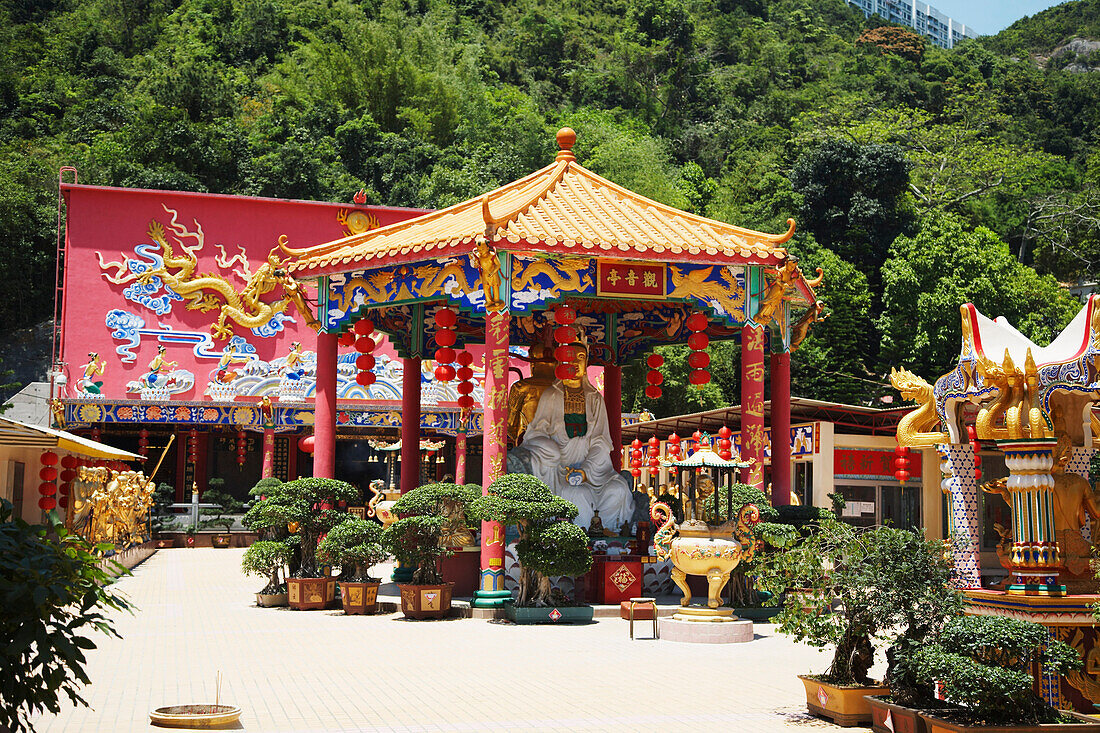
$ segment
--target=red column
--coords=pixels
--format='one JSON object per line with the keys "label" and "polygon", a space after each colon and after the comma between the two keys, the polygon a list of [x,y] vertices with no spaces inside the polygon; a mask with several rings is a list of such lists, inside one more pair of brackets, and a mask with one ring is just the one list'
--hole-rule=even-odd
{"label": "red column", "polygon": [[[483,494],[493,481],[506,473],[507,445],[507,392],[509,329],[510,313],[489,311],[486,315],[486,358],[483,424]],[[504,552],[505,546],[504,529],[500,522],[482,522],[480,586],[475,595],[474,605],[479,608],[496,607],[512,596],[504,585]]]}
{"label": "red column", "polygon": [[612,442],[611,459],[616,471],[621,471],[622,467],[622,400],[621,395],[622,367],[617,365],[609,365],[604,367],[604,398],[609,426],[610,437]]}
{"label": "red column", "polygon": [[763,411],[765,370],[764,363],[764,327],[749,324],[742,327],[741,352],[741,387],[742,409],[741,438],[741,459],[754,461],[753,467],[742,470],[742,482],[764,490],[763,479],[764,439],[764,415]]}
{"label": "red column", "polygon": [[320,478],[335,478],[336,407],[338,338],[336,334],[319,332],[317,337],[316,360],[316,378],[314,431],[313,476]]}
{"label": "red column", "polygon": [[419,487],[420,460],[420,432],[421,360],[417,358],[403,358],[402,397],[401,457],[400,490],[403,493]]}
{"label": "red column", "polygon": [[771,432],[772,502],[774,506],[791,504],[791,466],[790,433],[791,420],[790,407],[790,353],[785,353],[771,354]]}
{"label": "red column", "polygon": [[273,427],[265,427],[263,435],[263,461],[262,465],[261,478],[269,478],[273,476],[274,470],[274,451],[275,439]]}

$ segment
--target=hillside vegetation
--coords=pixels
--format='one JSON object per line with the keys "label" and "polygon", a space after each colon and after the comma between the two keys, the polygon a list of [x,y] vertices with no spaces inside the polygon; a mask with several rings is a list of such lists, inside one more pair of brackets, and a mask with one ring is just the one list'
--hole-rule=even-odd
{"label": "hillside vegetation", "polygon": [[[578,159],[598,173],[654,199],[712,217],[765,231],[782,231],[790,215],[800,223],[791,247],[807,267],[824,267],[829,317],[794,356],[795,394],[869,404],[891,391],[884,376],[896,364],[933,378],[947,368],[959,346],[958,304],[970,299],[989,315],[1003,314],[1034,340],[1045,344],[1080,307],[1058,283],[1096,277],[1100,255],[1100,152],[1100,73],[1071,73],[1037,63],[1027,54],[1051,49],[1072,36],[1094,34],[1098,0],[1079,0],[1017,23],[999,36],[941,51],[905,30],[879,27],[840,0],[452,0],[61,0],[3,0],[0,5],[0,269],[8,297],[0,300],[0,322],[18,327],[50,314],[58,166],[76,165],[83,183],[345,201],[361,187],[375,204],[441,208],[524,175],[552,160],[554,130],[566,124],[578,131]],[[666,398],[647,407],[664,415],[738,402],[736,345],[715,345],[713,384],[701,391],[676,389],[687,377],[682,352],[669,349]],[[627,372],[627,399],[640,408],[640,365]]]}

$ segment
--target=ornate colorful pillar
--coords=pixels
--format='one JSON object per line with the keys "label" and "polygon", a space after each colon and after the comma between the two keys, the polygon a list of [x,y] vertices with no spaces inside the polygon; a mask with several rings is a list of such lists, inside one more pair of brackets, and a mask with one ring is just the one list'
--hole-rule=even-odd
{"label": "ornate colorful pillar", "polygon": [[[486,357],[483,424],[483,495],[493,481],[506,473],[507,457],[507,389],[510,315],[506,310],[498,311],[489,310],[486,314]],[[504,560],[505,538],[504,528],[500,522],[481,522],[481,554],[480,587],[475,593],[474,606],[480,608],[498,607],[511,596],[504,583]]]}
{"label": "ornate colorful pillar", "polygon": [[764,491],[763,471],[764,455],[764,379],[765,375],[764,356],[765,335],[763,326],[749,323],[742,327],[741,342],[741,395],[742,409],[741,432],[741,460],[753,460],[753,466],[742,470],[742,482]]}
{"label": "ornate colorful pillar", "polygon": [[463,486],[466,482],[466,428],[462,427],[456,435],[455,462],[455,483]]}
{"label": "ornate colorful pillar", "polygon": [[402,358],[402,397],[401,450],[400,492],[405,493],[418,487],[420,483],[420,429],[421,385],[421,358]]}
{"label": "ornate colorful pillar", "polygon": [[622,399],[621,395],[622,373],[622,367],[618,365],[606,365],[604,369],[604,395],[605,407],[608,418],[610,436],[612,444],[611,457],[613,465],[616,471],[622,471]]}
{"label": "ornate colorful pillar", "polygon": [[791,422],[790,367],[790,354],[786,352],[771,354],[771,461],[772,505],[790,505],[791,497],[791,456],[790,433]]}
{"label": "ornate colorful pillar", "polygon": [[1006,468],[1010,471],[1006,484],[1011,498],[1014,532],[1011,554],[1011,582],[1006,591],[1015,594],[1057,596],[1066,595],[1066,587],[1058,583],[1058,573],[1061,568],[1061,559],[1055,531],[1054,479],[1051,473],[1054,463],[1055,439],[1040,440],[1001,440],[996,443],[1004,453]]}
{"label": "ornate colorful pillar", "polygon": [[317,336],[316,357],[316,388],[315,392],[313,476],[320,478],[335,478],[335,461],[338,339],[336,334],[332,333],[319,332]]}
{"label": "ornate colorful pillar", "polygon": [[946,481],[950,491],[950,536],[954,547],[955,569],[955,583],[956,587],[976,589],[981,587],[978,486],[975,474],[974,452],[971,443],[959,444],[941,444],[936,446],[943,459],[941,469],[948,477]]}

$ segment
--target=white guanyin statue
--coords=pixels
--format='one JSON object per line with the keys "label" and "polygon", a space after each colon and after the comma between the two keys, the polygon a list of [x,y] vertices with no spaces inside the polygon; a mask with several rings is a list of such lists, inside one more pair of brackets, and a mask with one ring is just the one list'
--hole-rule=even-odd
{"label": "white guanyin statue", "polygon": [[574,522],[584,528],[588,528],[597,509],[605,526],[617,527],[632,518],[634,499],[627,481],[615,470],[611,459],[612,445],[604,399],[587,378],[588,355],[585,345],[573,345],[576,355],[576,377],[565,380],[557,380],[542,392],[534,415],[523,434],[523,443],[508,452],[508,472],[532,474],[546,483],[555,494],[577,505],[579,512]]}

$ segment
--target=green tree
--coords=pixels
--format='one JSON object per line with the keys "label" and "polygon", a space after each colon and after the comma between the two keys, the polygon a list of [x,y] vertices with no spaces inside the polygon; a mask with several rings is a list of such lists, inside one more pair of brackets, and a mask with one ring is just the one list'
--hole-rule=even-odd
{"label": "green tree", "polygon": [[97,564],[110,544],[90,545],[78,535],[67,530],[51,511],[48,525],[31,525],[12,516],[12,503],[0,499],[0,602],[5,610],[0,619],[0,727],[14,731],[32,730],[29,716],[46,711],[59,712],[62,694],[76,705],[88,705],[79,692],[80,686],[92,683],[85,670],[87,650],[97,648],[88,632],[94,631],[118,637],[113,621],[104,612],[130,610],[133,606],[111,588],[112,577]]}
{"label": "green tree", "polygon": [[905,366],[934,380],[954,366],[962,336],[959,308],[968,301],[989,317],[1004,316],[1008,322],[1037,344],[1047,345],[1068,323],[1081,307],[1051,276],[1040,276],[1034,269],[1020,264],[996,234],[984,227],[970,228],[956,215],[933,211],[923,221],[915,237],[900,236],[891,246],[889,257],[883,268],[884,311],[877,321],[882,334],[881,362],[884,371],[890,366]]}

